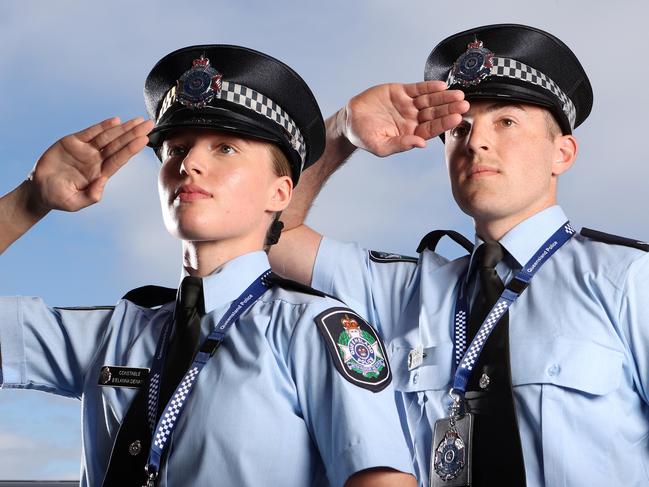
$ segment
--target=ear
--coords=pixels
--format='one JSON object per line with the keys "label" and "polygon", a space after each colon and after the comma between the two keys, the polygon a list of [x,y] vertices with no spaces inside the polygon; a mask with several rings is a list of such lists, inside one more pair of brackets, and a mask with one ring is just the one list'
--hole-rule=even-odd
{"label": "ear", "polygon": [[576,158],[578,150],[578,144],[576,139],[571,135],[561,135],[556,137],[554,143],[555,147],[554,154],[554,159],[552,165],[552,176],[558,176],[567,171],[573,164]]}
{"label": "ear", "polygon": [[282,176],[276,178],[274,182],[271,186],[267,208],[267,211],[274,212],[283,211],[289,204],[292,196],[293,186],[292,179],[288,176]]}

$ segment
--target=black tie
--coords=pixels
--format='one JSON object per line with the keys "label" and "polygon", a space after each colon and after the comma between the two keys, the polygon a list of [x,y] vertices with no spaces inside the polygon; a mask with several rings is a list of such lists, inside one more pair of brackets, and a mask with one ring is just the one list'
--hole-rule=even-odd
{"label": "black tie", "polygon": [[200,333],[200,324],[202,313],[202,278],[187,276],[183,280],[179,289],[176,305],[173,333],[165,361],[158,405],[158,417],[159,417],[178,384],[191,365],[192,359],[198,348]]}
{"label": "black tie", "polygon": [[[174,317],[174,328],[164,367],[158,405],[158,418],[182,377],[191,364],[191,360],[197,349],[200,335],[200,323],[202,298],[202,283],[200,278],[185,277],[178,292]],[[147,417],[148,405],[148,385],[139,390],[121,424],[112,452],[106,475],[103,483],[103,487],[141,487],[145,477],[144,470],[151,443],[151,434]]]}
{"label": "black tie", "polygon": [[[475,487],[494,485],[517,486],[525,486],[525,474],[522,451],[515,412],[509,355],[508,313],[505,313],[487,341],[469,381],[466,396],[468,409],[475,414],[475,423],[473,439],[473,477]],[[472,340],[480,326],[504,289],[504,285],[497,273],[495,267],[504,256],[504,248],[497,242],[485,242],[476,252],[479,281],[479,290],[472,308],[468,325],[468,341]]]}

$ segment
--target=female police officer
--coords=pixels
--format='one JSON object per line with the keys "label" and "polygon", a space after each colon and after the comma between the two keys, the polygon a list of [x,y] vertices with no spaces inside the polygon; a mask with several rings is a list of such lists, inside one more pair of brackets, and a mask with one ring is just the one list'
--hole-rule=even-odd
{"label": "female police officer", "polygon": [[148,287],[132,291],[113,308],[49,308],[36,298],[3,298],[0,302],[1,383],[6,387],[35,388],[84,399],[82,485],[251,485],[414,485],[407,451],[393,401],[390,370],[383,345],[370,326],[340,302],[270,274],[264,246],[274,243],[278,234],[277,216],[288,204],[301,171],[319,157],[324,147],[324,125],[315,99],[303,80],[291,68],[264,54],[236,46],[203,45],[181,49],[166,56],[152,69],[145,86],[146,105],[156,127],[140,119],[121,124],[115,118],[59,141],[42,156],[28,180],[0,201],[0,222],[7,229],[0,244],[3,250],[53,208],[74,211],[100,200],[106,180],[148,141],[162,162],[159,178],[160,199],[166,228],[182,241],[184,274],[176,305],[165,289]]}

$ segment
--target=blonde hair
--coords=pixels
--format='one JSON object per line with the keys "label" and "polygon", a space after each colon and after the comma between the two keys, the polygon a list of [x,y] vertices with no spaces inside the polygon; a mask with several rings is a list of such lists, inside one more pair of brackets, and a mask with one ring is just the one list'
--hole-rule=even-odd
{"label": "blonde hair", "polygon": [[[287,156],[278,145],[271,143],[267,144],[267,145],[273,169],[273,171],[277,177],[292,176],[291,166]],[[267,252],[273,244],[276,243],[283,225],[279,220],[282,211],[275,213],[266,234],[264,247]]]}

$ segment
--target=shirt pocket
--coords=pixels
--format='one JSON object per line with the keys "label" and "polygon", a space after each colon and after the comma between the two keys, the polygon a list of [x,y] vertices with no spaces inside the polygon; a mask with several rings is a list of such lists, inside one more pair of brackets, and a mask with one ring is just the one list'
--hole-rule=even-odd
{"label": "shirt pocket", "polygon": [[408,346],[394,346],[390,361],[393,371],[393,382],[395,390],[406,393],[423,391],[448,389],[450,387],[453,344],[450,342],[423,349],[424,356],[420,365],[408,370],[408,359],[413,348]]}
{"label": "shirt pocket", "polygon": [[529,384],[550,384],[592,395],[605,395],[617,389],[622,382],[624,353],[597,343],[561,337],[557,337],[550,341],[543,343],[536,342],[519,343],[511,350],[512,385],[517,386]]}

